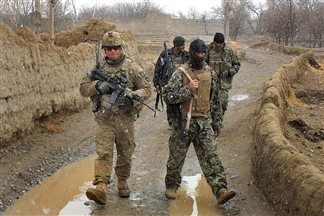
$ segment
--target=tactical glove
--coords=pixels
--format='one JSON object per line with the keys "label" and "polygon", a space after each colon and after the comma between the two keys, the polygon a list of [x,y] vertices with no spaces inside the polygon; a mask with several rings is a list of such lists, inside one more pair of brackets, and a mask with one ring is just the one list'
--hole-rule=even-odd
{"label": "tactical glove", "polygon": [[125,95],[132,99],[133,97],[134,92],[130,89],[128,88],[127,87],[124,91],[124,95]]}
{"label": "tactical glove", "polygon": [[223,78],[231,77],[231,74],[229,70],[222,70],[220,74],[220,77]]}
{"label": "tactical glove", "polygon": [[104,81],[98,81],[95,86],[95,87],[100,94],[109,94],[110,92],[110,90],[108,82]]}

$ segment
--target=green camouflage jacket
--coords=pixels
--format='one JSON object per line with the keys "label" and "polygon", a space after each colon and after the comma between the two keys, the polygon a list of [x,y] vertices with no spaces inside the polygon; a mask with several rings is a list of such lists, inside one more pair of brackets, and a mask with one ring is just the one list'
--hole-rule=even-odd
{"label": "green camouflage jacket", "polygon": [[[224,78],[220,78],[221,86],[222,89],[229,90],[232,88],[232,83],[234,75],[239,71],[241,65],[238,57],[232,48],[231,48],[224,43],[223,50],[222,62],[220,71],[221,70],[229,70],[231,77]],[[207,47],[206,59],[206,63],[211,67],[219,74],[219,69],[216,68],[215,55],[216,52],[214,48],[214,44],[212,41]]]}
{"label": "green camouflage jacket", "polygon": [[[171,104],[176,104],[181,103],[185,101],[191,100],[194,96],[193,92],[190,88],[189,85],[183,86],[183,79],[186,77],[180,69],[176,69],[172,76],[170,80],[163,90],[162,94],[165,102]],[[218,130],[222,128],[221,111],[221,106],[219,106],[219,84],[218,77],[215,71],[206,64],[202,70],[209,70],[212,75],[212,80],[210,92],[210,110],[207,114],[207,117],[212,118],[212,127],[214,131]],[[201,118],[202,122],[205,117],[197,117],[195,118]],[[184,116],[185,120],[188,117]],[[187,65],[188,63],[183,64]]]}

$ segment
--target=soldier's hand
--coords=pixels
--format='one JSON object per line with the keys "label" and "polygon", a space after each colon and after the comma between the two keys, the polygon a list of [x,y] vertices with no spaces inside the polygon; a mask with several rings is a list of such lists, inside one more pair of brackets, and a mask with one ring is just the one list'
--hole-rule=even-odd
{"label": "soldier's hand", "polygon": [[231,74],[229,70],[222,70],[220,74],[220,77],[223,78],[231,77]]}
{"label": "soldier's hand", "polygon": [[160,86],[158,85],[156,86],[155,87],[155,91],[159,93],[160,91]]}
{"label": "soldier's hand", "polygon": [[194,91],[194,90],[198,89],[199,81],[196,79],[192,80],[191,80],[189,84],[190,88]]}
{"label": "soldier's hand", "polygon": [[131,89],[127,88],[124,90],[124,95],[128,96],[129,98],[133,98],[134,93]]}
{"label": "soldier's hand", "polygon": [[90,79],[91,77],[91,81],[100,80],[102,79],[100,75],[93,73],[92,72]]}
{"label": "soldier's hand", "polygon": [[104,81],[98,81],[95,86],[95,87],[100,94],[109,94],[110,92],[110,90],[108,82]]}
{"label": "soldier's hand", "polygon": [[221,131],[222,130],[215,130],[214,133],[215,138],[216,138],[220,135]]}

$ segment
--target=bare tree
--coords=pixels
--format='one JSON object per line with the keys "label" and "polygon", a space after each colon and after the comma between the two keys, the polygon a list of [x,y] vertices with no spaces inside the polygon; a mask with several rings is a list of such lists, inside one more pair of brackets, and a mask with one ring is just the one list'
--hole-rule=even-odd
{"label": "bare tree", "polygon": [[[249,0],[247,2],[247,9],[252,13],[250,17],[251,18],[247,20],[249,25],[253,31],[254,34],[258,34],[262,35],[264,32],[263,24],[264,16],[266,12],[266,5],[259,2],[258,4],[254,4],[253,1]],[[255,25],[252,23],[256,22],[256,24]],[[252,18],[255,16],[256,19]]]}
{"label": "bare tree", "polygon": [[49,0],[50,11],[49,15],[50,13],[49,21],[50,19],[49,24],[49,31],[51,36],[51,40],[54,45],[54,8],[56,4],[59,1],[57,0]]}
{"label": "bare tree", "polygon": [[35,32],[38,38],[39,38],[39,35],[41,31],[41,11],[40,0],[36,0],[35,3],[35,16],[34,20]]}
{"label": "bare tree", "polygon": [[173,16],[180,19],[187,19],[186,13],[185,15],[183,12],[179,11]]}
{"label": "bare tree", "polygon": [[316,43],[320,47],[322,47],[322,41],[324,29],[324,17],[323,13],[324,7],[324,3],[319,0],[300,0],[298,3],[303,10],[302,17],[302,21],[303,21],[301,30],[307,30],[303,32],[302,31],[303,35],[309,36],[304,39],[307,40],[310,48],[312,47],[316,47]]}
{"label": "bare tree", "polygon": [[207,13],[206,11],[202,13],[201,16],[203,22],[206,35],[210,34],[208,32],[207,26],[207,22],[208,12]]}
{"label": "bare tree", "polygon": [[112,11],[115,13],[108,14],[114,18],[128,19],[133,18],[143,18],[147,17],[148,14],[153,12],[156,13],[161,13],[162,11],[161,7],[156,5],[156,4],[148,0],[146,0],[139,2],[135,1],[130,3],[130,2],[117,3],[112,6]]}
{"label": "bare tree", "polygon": [[265,25],[266,30],[270,35],[274,36],[279,43],[283,42],[285,46],[289,44],[294,47],[294,40],[297,33],[299,29],[298,28],[300,25],[302,19],[302,11],[297,6],[294,0],[286,0],[282,1],[276,0],[268,0],[268,10],[266,14],[266,18]]}
{"label": "bare tree", "polygon": [[187,13],[188,20],[189,19],[194,20],[198,19],[199,16],[200,18],[200,15],[197,9],[193,7],[190,7]]}
{"label": "bare tree", "polygon": [[74,11],[70,14],[72,15],[73,25],[74,27],[77,26],[78,20],[78,13],[77,13],[75,0],[70,0],[70,6],[72,7],[72,11]]}
{"label": "bare tree", "polygon": [[11,24],[10,26],[15,30],[18,26],[20,15],[20,7],[19,9],[20,1],[18,0],[9,1],[11,0],[5,0],[5,12],[8,16],[9,14],[10,24]]}
{"label": "bare tree", "polygon": [[237,0],[232,6],[232,8],[230,20],[229,36],[235,41],[236,41],[238,35],[242,34],[244,31],[244,26],[246,21],[249,16],[249,14],[247,10],[248,2],[249,4],[248,0]]}
{"label": "bare tree", "polygon": [[230,21],[230,13],[233,8],[233,3],[236,1],[234,0],[222,0],[222,6],[224,13],[225,22],[224,23],[224,33],[225,39],[226,37],[229,41],[230,39],[229,29]]}

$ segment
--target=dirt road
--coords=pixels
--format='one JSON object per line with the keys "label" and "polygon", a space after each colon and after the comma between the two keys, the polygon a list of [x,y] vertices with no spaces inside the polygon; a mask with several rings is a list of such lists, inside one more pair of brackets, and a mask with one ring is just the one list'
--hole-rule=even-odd
{"label": "dirt road", "polygon": [[[233,88],[230,92],[231,100],[225,118],[224,127],[218,142],[218,151],[224,166],[226,170],[229,186],[237,191],[238,195],[222,208],[226,215],[264,215],[271,216],[276,214],[255,186],[251,173],[252,133],[256,116],[260,103],[263,83],[270,78],[273,72],[280,66],[289,62],[292,57],[265,50],[255,50],[247,48],[246,60],[242,60],[242,66],[240,72],[235,76]],[[93,114],[89,108],[70,115],[58,114],[46,120],[63,131],[59,133],[52,133],[40,127],[35,130],[35,134],[15,143],[8,148],[0,150],[1,164],[0,190],[1,194],[0,207],[0,212],[3,212],[18,199],[26,193],[30,188],[40,184],[46,178],[65,166],[95,153],[93,138],[94,132]],[[129,182],[132,193],[142,198],[133,206],[128,199],[120,199],[117,195],[116,178],[113,174],[113,181],[110,188],[106,206],[96,208],[92,215],[153,215],[168,215],[170,202],[165,198],[164,176],[166,171],[165,166],[168,154],[168,139],[171,132],[166,121],[165,113],[158,113],[154,119],[153,112],[145,107],[136,123],[136,150],[134,155],[131,176]],[[201,173],[198,161],[192,148],[190,148],[183,170],[183,176],[192,176]],[[148,104],[154,106],[154,94]]]}

